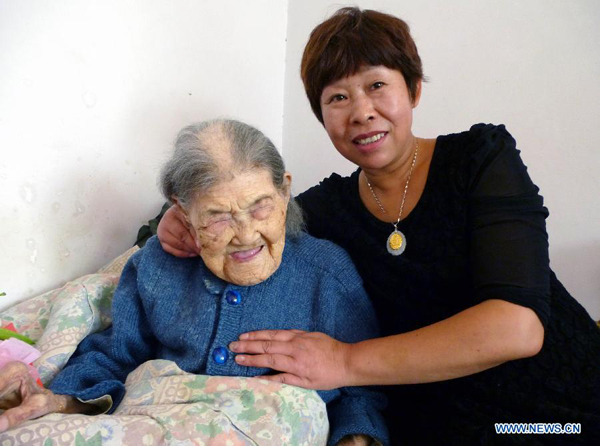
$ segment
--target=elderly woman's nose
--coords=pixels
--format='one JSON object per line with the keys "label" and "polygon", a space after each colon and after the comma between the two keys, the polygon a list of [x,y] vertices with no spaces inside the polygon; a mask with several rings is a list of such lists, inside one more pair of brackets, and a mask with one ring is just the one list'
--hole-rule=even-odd
{"label": "elderly woman's nose", "polygon": [[260,237],[258,233],[254,228],[251,222],[247,219],[237,221],[235,233],[235,238],[240,244],[245,245],[252,245]]}
{"label": "elderly woman's nose", "polygon": [[371,99],[368,95],[365,94],[356,96],[352,101],[351,106],[351,117],[350,115],[351,122],[360,124],[365,123],[370,120],[374,119],[375,113],[374,105]]}

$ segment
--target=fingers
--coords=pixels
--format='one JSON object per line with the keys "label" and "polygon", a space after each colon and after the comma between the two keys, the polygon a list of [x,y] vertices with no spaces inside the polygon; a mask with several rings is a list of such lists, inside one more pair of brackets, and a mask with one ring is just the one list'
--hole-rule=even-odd
{"label": "fingers", "polygon": [[176,211],[174,214],[177,219],[172,222],[174,223],[177,221],[177,226],[173,224],[171,231],[170,231],[177,240],[179,244],[179,249],[187,251],[190,253],[197,254],[198,246],[195,237],[195,231],[191,230],[184,216],[180,212]]}
{"label": "fingers", "polygon": [[191,232],[186,228],[185,232],[181,232],[179,235],[180,242],[182,243],[179,245],[184,247],[180,249],[187,251],[189,254],[198,255],[198,250],[195,239]]}
{"label": "fingers", "polygon": [[295,350],[302,349],[301,346],[295,345],[287,341],[276,341],[268,339],[269,340],[251,341],[237,341],[230,343],[229,347],[232,352],[239,353],[259,354],[268,353],[292,356]]}
{"label": "fingers", "polygon": [[174,256],[184,258],[197,256],[197,254],[195,253],[191,253],[185,250],[180,249],[168,244],[165,242],[161,242],[161,245],[164,251]]}
{"label": "fingers", "polygon": [[158,238],[164,250],[169,253],[178,257],[192,257],[198,255],[198,250],[195,238],[193,232],[189,229],[185,219],[177,210],[173,205],[165,214],[159,224],[157,231]]}
{"label": "fingers", "polygon": [[23,397],[21,394],[22,387],[26,388],[26,384],[33,380],[30,375],[27,367],[23,362],[13,361],[5,365],[0,371],[0,408],[5,409],[13,407],[21,403]]}
{"label": "fingers", "polygon": [[237,364],[244,366],[268,368],[282,372],[295,372],[297,367],[294,358],[290,356],[281,354],[262,354],[258,355],[236,355],[235,360]]}
{"label": "fingers", "polygon": [[0,396],[3,389],[6,384],[15,380],[16,379],[22,379],[29,375],[28,368],[25,364],[19,361],[10,361],[5,366],[0,369]]}
{"label": "fingers", "polygon": [[293,339],[298,335],[303,334],[307,332],[300,330],[293,329],[289,330],[264,330],[245,333],[240,335],[239,340],[264,340],[283,341],[281,342],[289,341]]}
{"label": "fingers", "polygon": [[159,240],[164,250],[173,255],[180,257],[190,257],[199,255],[195,240],[188,230],[185,228],[180,232],[175,234],[171,232],[163,232],[161,236],[159,233]]}
{"label": "fingers", "polygon": [[6,410],[0,417],[0,432],[7,430],[27,420],[39,417],[57,409],[60,406],[58,397],[48,390],[38,386],[34,379],[29,373],[28,367],[24,364],[20,362],[10,362],[3,367],[0,371],[0,391],[1,407]]}
{"label": "fingers", "polygon": [[11,388],[7,389],[0,398],[0,410],[6,410],[19,405],[22,399],[19,390],[19,383],[11,384]]}
{"label": "fingers", "polygon": [[28,420],[40,417],[49,413],[55,408],[52,402],[52,394],[43,393],[32,395],[23,401],[19,406],[6,410],[0,417],[0,432],[10,429]]}
{"label": "fingers", "polygon": [[0,391],[0,409],[5,409],[13,407],[17,405],[21,402],[21,396],[19,390],[22,382],[19,378],[10,382],[6,383]]}

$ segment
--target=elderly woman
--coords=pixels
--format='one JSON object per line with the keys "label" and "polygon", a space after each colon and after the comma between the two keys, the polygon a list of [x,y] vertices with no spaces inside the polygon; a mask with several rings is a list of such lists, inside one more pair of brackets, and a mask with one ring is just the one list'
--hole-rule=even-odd
{"label": "elderly woman", "polygon": [[[346,342],[357,342],[377,335],[375,315],[355,268],[346,253],[332,243],[318,240],[301,232],[302,216],[290,194],[291,178],[271,141],[255,128],[233,120],[217,120],[187,127],[179,133],[173,158],[162,168],[161,183],[164,195],[172,201],[193,231],[201,247],[201,257],[181,259],[165,253],[155,237],[131,258],[124,270],[113,300],[113,326],[105,331],[88,337],[80,345],[77,352],[47,390],[39,390],[26,374],[29,384],[21,387],[23,404],[0,415],[0,431],[31,418],[51,412],[98,412],[115,409],[124,396],[124,380],[135,367],[150,359],[160,358],[174,361],[184,370],[192,373],[250,377],[268,373],[269,369],[246,368],[236,363],[227,346],[245,331],[265,329],[273,326],[323,332]],[[386,443],[386,431],[380,411],[382,404],[381,395],[362,388],[351,388],[318,392],[327,405],[330,424],[330,444],[365,444],[372,438]],[[11,387],[6,373],[2,381],[4,392]]]}
{"label": "elderly woman", "polygon": [[[424,70],[407,24],[398,18],[375,11],[343,8],[313,30],[303,55],[301,74],[312,110],[326,130],[336,150],[359,167],[349,178],[334,174],[297,198],[306,216],[308,233],[337,243],[349,252],[375,305],[385,337],[351,344],[320,334],[281,330],[248,333],[231,346],[240,365],[259,366],[275,363],[282,374],[271,378],[311,388],[385,384],[391,401],[386,413],[392,444],[555,444],[600,444],[600,332],[585,310],[569,295],[549,267],[548,240],[544,222],[548,212],[518,153],[516,142],[503,126],[478,124],[463,132],[430,139],[416,137],[412,131],[413,110],[419,103]],[[196,251],[191,238],[171,208],[158,230],[163,244],[170,252],[180,255]],[[579,423],[581,435],[499,435],[494,425],[501,422],[558,423],[544,426],[560,431],[566,423]],[[264,348],[264,339],[270,340],[268,353]]]}

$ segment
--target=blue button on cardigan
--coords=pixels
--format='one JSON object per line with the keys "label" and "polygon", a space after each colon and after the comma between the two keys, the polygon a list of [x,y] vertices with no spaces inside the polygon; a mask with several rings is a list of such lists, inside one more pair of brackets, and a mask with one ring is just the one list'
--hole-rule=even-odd
{"label": "blue button on cardigan", "polygon": [[227,302],[231,305],[237,305],[241,304],[242,300],[240,293],[234,290],[228,290],[226,294],[226,298]]}

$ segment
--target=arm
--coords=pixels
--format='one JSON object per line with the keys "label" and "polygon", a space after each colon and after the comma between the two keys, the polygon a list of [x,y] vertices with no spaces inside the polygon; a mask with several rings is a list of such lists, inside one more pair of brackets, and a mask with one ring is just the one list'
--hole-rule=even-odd
{"label": "arm", "polygon": [[237,355],[236,361],[249,366],[267,367],[274,362],[283,374],[263,377],[302,387],[316,389],[326,389],[344,386],[410,384],[446,380],[465,376],[485,370],[511,360],[534,356],[542,347],[544,330],[540,320],[532,310],[500,300],[491,300],[477,305],[441,322],[407,333],[353,343],[340,342],[320,333],[300,333],[284,331],[260,331],[242,335],[232,350],[238,352],[253,353],[257,355]]}
{"label": "arm", "polygon": [[502,300],[489,300],[463,311],[452,317],[438,323],[407,333],[348,345],[346,355],[344,359],[347,385],[382,384],[409,384],[448,380],[480,372],[508,361],[532,356],[538,353],[543,343],[544,329],[539,319],[532,310]]}
{"label": "arm", "polygon": [[[113,409],[119,403],[124,393],[123,382],[129,372],[139,363],[150,357],[151,351],[149,343],[152,336],[143,317],[143,310],[137,288],[137,276],[133,257],[125,268],[113,300],[113,327],[102,332],[86,337],[66,366],[47,389],[39,386],[29,373],[27,366],[19,362],[12,362],[3,367],[0,373],[0,408],[6,410],[0,417],[0,432],[14,427],[25,421],[51,413],[78,413],[90,415],[105,412],[106,403],[114,402]],[[101,398],[106,395],[111,397],[107,400]]]}
{"label": "arm", "polygon": [[153,357],[157,343],[150,328],[138,286],[138,265],[143,257],[144,249],[133,255],[125,267],[113,299],[112,307],[113,325],[102,332],[93,334],[85,338],[65,367],[53,381],[49,387],[54,393],[70,395],[84,401],[95,400],[106,395],[110,396],[113,410],[120,403],[125,391],[124,382],[128,374],[140,364]]}
{"label": "arm", "polygon": [[[263,339],[271,336],[269,355],[282,355],[278,360],[287,382],[311,388],[360,384],[400,384],[437,381],[465,376],[490,368],[507,361],[532,356],[539,351],[543,342],[544,331],[542,323],[547,317],[549,308],[547,237],[544,222],[546,214],[536,188],[530,180],[514,146],[514,140],[505,132],[494,151],[474,153],[468,185],[471,257],[475,294],[472,307],[445,320],[412,332],[350,345],[321,337],[317,341],[302,334],[280,333],[251,333],[240,339],[260,341],[240,344],[237,348],[248,353],[264,353]],[[247,365],[261,364],[264,355],[246,358]],[[525,306],[534,305],[536,312]]]}

